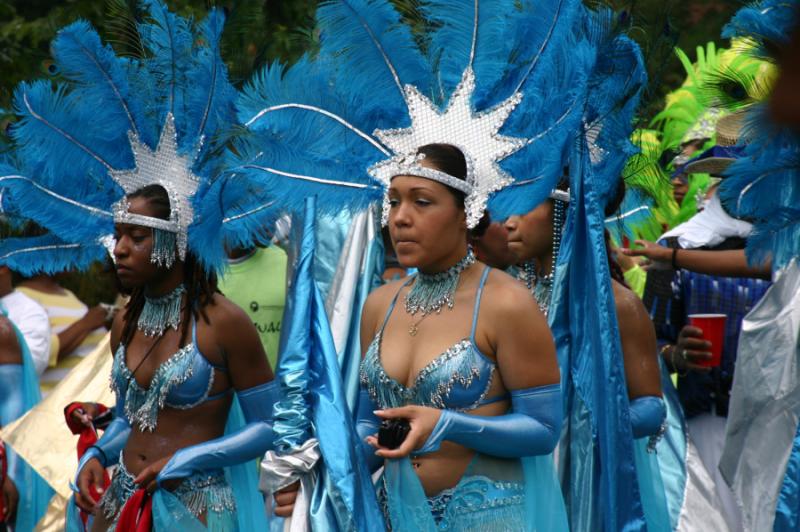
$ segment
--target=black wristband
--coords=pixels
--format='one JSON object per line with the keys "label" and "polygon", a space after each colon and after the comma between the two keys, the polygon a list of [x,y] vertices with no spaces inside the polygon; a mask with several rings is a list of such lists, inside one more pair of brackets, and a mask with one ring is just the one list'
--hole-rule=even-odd
{"label": "black wristband", "polygon": [[92,445],[86,450],[94,448],[100,453],[102,459],[98,458],[104,468],[107,467],[108,461],[107,457],[103,449],[96,445]]}
{"label": "black wristband", "polygon": [[676,270],[680,268],[677,265],[677,253],[679,249],[678,247],[672,249],[671,263],[672,269]]}

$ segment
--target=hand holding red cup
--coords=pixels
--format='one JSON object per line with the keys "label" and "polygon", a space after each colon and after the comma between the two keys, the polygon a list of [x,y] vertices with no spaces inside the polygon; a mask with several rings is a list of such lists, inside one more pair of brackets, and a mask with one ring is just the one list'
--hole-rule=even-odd
{"label": "hand holding red cup", "polygon": [[721,366],[722,351],[724,346],[725,328],[727,316],[724,314],[692,314],[688,316],[690,326],[702,330],[702,338],[711,344],[709,349],[712,357],[702,360],[694,361],[697,365],[710,368]]}

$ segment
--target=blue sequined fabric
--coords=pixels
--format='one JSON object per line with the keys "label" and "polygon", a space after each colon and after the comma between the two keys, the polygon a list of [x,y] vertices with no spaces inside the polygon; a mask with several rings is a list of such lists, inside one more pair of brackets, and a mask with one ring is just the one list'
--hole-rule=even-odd
{"label": "blue sequined fabric", "polygon": [[[126,416],[131,424],[136,423],[141,431],[153,431],[156,427],[158,412],[163,409],[171,392],[178,386],[192,378],[195,372],[195,357],[203,357],[198,353],[194,343],[190,343],[175,353],[157,368],[147,388],[140,386],[127,366],[124,346],[120,345],[115,355],[111,375],[111,387],[117,396],[124,400]],[[196,405],[206,399],[213,382],[213,372],[209,368],[207,382],[202,383],[205,389],[199,399],[188,405],[169,405],[183,408]]]}
{"label": "blue sequined fabric", "polygon": [[[192,515],[198,519],[205,518],[207,522],[214,521],[227,521],[233,524],[236,511],[236,505],[232,490],[225,478],[222,470],[199,473],[182,480],[179,486],[175,489],[174,494]],[[134,476],[126,469],[121,455],[119,465],[107,490],[100,501],[99,506],[104,516],[110,523],[109,531],[115,530],[117,521],[124,505],[138,487],[134,483]]]}
{"label": "blue sequined fabric", "polygon": [[360,383],[368,392],[372,400],[382,408],[392,408],[412,404],[459,411],[467,411],[477,407],[483,403],[490,388],[496,369],[496,364],[479,350],[474,340],[482,291],[489,271],[487,266],[482,276],[476,297],[470,336],[457,342],[430,362],[419,372],[410,386],[405,386],[387,374],[381,362],[381,348],[383,332],[396,303],[399,291],[392,302],[382,326],[371,343],[362,362],[360,370]]}
{"label": "blue sequined fabric", "polygon": [[421,370],[410,387],[401,384],[387,374],[381,364],[380,355],[381,333],[379,333],[370,346],[362,363],[360,373],[360,382],[368,391],[372,400],[382,408],[392,408],[411,404],[462,411],[474,409],[482,403],[488,393],[496,367],[494,363],[479,352],[471,340],[466,339],[458,342],[436,358]]}

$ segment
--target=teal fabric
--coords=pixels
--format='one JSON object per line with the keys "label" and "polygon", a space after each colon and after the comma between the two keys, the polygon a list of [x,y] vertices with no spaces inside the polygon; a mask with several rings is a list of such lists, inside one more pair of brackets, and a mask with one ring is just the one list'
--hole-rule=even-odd
{"label": "teal fabric", "polygon": [[[9,473],[19,493],[15,530],[22,532],[30,532],[45,513],[49,502],[55,493],[45,480],[7,444],[6,449],[9,465]],[[3,365],[6,371],[0,375],[13,378],[10,382],[0,381],[0,385],[13,395],[13,400],[0,400],[0,426],[4,426],[14,421],[38,404],[41,398],[38,380],[28,347],[23,336],[17,327],[12,323],[22,356],[22,365]],[[0,312],[6,316],[6,310],[0,304]]]}

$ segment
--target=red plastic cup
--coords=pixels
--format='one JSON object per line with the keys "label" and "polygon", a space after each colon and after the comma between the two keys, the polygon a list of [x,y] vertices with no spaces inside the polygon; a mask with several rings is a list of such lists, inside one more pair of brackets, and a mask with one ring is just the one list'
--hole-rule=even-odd
{"label": "red plastic cup", "polygon": [[711,342],[711,349],[711,359],[695,362],[699,365],[705,367],[719,367],[721,363],[722,352],[724,344],[725,331],[725,327],[727,316],[724,314],[692,314],[688,316],[689,320],[689,325],[701,329],[703,339]]}

